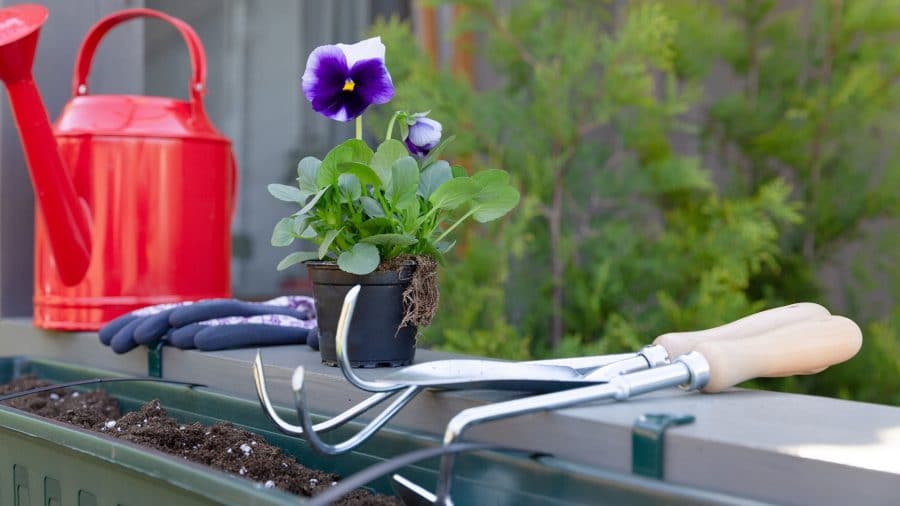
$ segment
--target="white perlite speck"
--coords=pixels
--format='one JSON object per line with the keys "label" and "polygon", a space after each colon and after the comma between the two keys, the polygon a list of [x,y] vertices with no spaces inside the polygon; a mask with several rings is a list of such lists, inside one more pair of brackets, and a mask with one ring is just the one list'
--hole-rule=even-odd
{"label": "white perlite speck", "polygon": [[248,445],[243,443],[240,447],[241,451],[243,452],[245,456],[249,456],[252,452],[252,448]]}
{"label": "white perlite speck", "polygon": [[52,400],[56,400],[60,399],[60,397],[59,395],[55,393],[51,393],[49,396],[50,399]]}
{"label": "white perlite speck", "polygon": [[80,393],[78,392],[73,392],[72,395],[72,397],[79,397],[80,395]]}
{"label": "white perlite speck", "polygon": [[243,476],[243,474],[244,476],[247,472],[246,468],[242,467],[241,467],[239,471],[239,474]]}
{"label": "white perlite speck", "polygon": [[105,427],[109,429],[110,429],[116,426],[117,422],[114,420],[110,420],[105,423]]}
{"label": "white perlite speck", "polygon": [[271,488],[275,487],[275,484],[273,480],[269,480],[264,483],[264,487],[267,488]]}
{"label": "white perlite speck", "polygon": [[232,449],[230,448],[228,448],[227,450],[227,454],[228,452],[229,454],[232,453]]}
{"label": "white perlite speck", "polygon": [[312,478],[309,480],[309,484],[312,486],[314,486],[318,485],[318,481],[316,478]]}

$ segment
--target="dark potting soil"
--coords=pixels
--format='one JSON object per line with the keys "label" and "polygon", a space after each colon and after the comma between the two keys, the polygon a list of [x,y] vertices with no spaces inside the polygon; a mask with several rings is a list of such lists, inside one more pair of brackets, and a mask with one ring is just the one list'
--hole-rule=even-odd
{"label": "dark potting soil", "polygon": [[[146,403],[139,410],[122,415],[117,401],[101,389],[85,393],[61,389],[11,400],[4,402],[14,408],[102,433],[224,471],[299,495],[313,496],[328,489],[340,479],[338,475],[308,468],[304,466],[278,448],[269,444],[260,436],[223,422],[208,427],[199,423],[181,424],[169,416],[157,399]],[[397,498],[373,494],[361,489],[333,504],[358,506],[367,505],[397,505],[402,504]],[[46,381],[26,376],[0,386],[0,395],[52,384]]]}

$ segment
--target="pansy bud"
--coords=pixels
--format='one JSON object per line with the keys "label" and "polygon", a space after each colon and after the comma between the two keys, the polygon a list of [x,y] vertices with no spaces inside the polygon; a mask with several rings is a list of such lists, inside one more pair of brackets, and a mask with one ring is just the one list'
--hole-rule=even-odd
{"label": "pansy bud", "polygon": [[427,113],[418,113],[410,116],[409,121],[408,134],[404,141],[409,152],[416,156],[427,156],[429,152],[437,146],[441,140],[442,126],[439,122],[426,117]]}

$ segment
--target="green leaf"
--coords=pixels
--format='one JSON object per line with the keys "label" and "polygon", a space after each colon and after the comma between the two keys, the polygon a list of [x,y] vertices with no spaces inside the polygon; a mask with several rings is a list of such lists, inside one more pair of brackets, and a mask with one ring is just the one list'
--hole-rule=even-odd
{"label": "green leaf", "polygon": [[520,199],[520,195],[517,189],[511,186],[502,186],[490,190],[481,192],[476,198],[476,203],[474,207],[473,218],[477,221],[482,223],[498,219],[507,213],[517,205]]}
{"label": "green leaf", "polygon": [[364,221],[359,227],[360,232],[365,236],[371,236],[386,233],[392,233],[393,229],[393,222],[389,219],[385,217],[380,217],[378,218],[374,218]]}
{"label": "green leaf", "polygon": [[403,230],[408,233],[415,233],[419,226],[417,222],[420,215],[420,199],[415,195],[401,204],[398,208],[401,213]]}
{"label": "green leaf", "polygon": [[445,182],[432,193],[428,200],[437,208],[451,210],[457,208],[462,204],[471,200],[480,192],[480,186],[470,178],[466,177],[452,179]]}
{"label": "green leaf", "polygon": [[365,196],[360,197],[360,202],[365,212],[368,216],[373,218],[384,217],[386,216],[384,211],[381,205],[378,201],[371,197]]}
{"label": "green leaf", "polygon": [[277,199],[288,202],[302,203],[310,194],[302,191],[299,188],[282,184],[269,184],[267,188],[270,194]]}
{"label": "green leaf", "polygon": [[467,177],[468,175],[464,167],[463,167],[459,165],[453,165],[452,168],[452,173],[454,178],[456,178]]}
{"label": "green leaf", "polygon": [[387,188],[386,194],[393,204],[400,208],[407,207],[410,200],[415,200],[419,182],[419,170],[418,165],[412,157],[407,156],[396,161],[392,167],[392,179],[391,183]]}
{"label": "green leaf", "polygon": [[298,252],[293,252],[282,259],[277,266],[277,270],[280,271],[301,262],[318,258],[315,252],[303,251]]}
{"label": "green leaf", "polygon": [[371,150],[364,141],[357,139],[350,139],[337,146],[329,152],[323,160],[317,174],[317,188],[320,189],[329,185],[336,185],[339,176],[341,172],[339,168],[342,163],[355,162],[366,164],[372,160],[373,154]]}
{"label": "green leaf", "polygon": [[357,162],[348,162],[340,164],[339,168],[342,173],[349,173],[355,175],[363,185],[371,185],[376,189],[381,188],[382,182],[377,173],[368,165]]}
{"label": "green leaf", "polygon": [[483,187],[498,187],[504,185],[509,185],[510,175],[505,171],[497,169],[488,169],[474,174],[471,178],[476,182]]}
{"label": "green leaf", "polygon": [[338,265],[341,270],[352,274],[363,275],[373,272],[380,262],[380,257],[376,246],[368,243],[358,243],[349,251],[342,252],[338,259]]}
{"label": "green leaf", "polygon": [[331,186],[326,186],[317,192],[306,204],[302,209],[294,214],[302,215],[307,213],[314,208],[316,204],[330,187]]}
{"label": "green leaf", "polygon": [[419,240],[415,237],[407,234],[398,234],[392,233],[390,234],[380,234],[367,237],[361,239],[361,243],[366,243],[383,246],[410,246],[416,244]]}
{"label": "green leaf", "polygon": [[392,177],[392,168],[395,162],[400,159],[409,156],[409,152],[403,143],[395,139],[389,139],[379,145],[371,160],[370,166],[380,178],[383,188],[389,188]]}
{"label": "green leaf", "polygon": [[326,234],[322,242],[319,246],[318,251],[318,258],[320,259],[324,258],[328,251],[335,238],[343,231],[343,227],[336,230],[329,230]]}
{"label": "green leaf", "polygon": [[314,194],[319,189],[317,183],[317,175],[322,162],[314,157],[306,157],[301,159],[297,166],[298,177],[297,179],[299,188],[304,191],[310,194]]}
{"label": "green leaf", "polygon": [[427,167],[435,162],[447,146],[454,141],[456,137],[455,135],[451,135],[440,142],[436,147],[431,150],[423,162],[423,167]]}
{"label": "green leaf", "polygon": [[312,223],[309,223],[298,237],[305,239],[310,239],[315,238],[318,234]]}
{"label": "green leaf", "polygon": [[432,242],[426,240],[422,240],[420,244],[424,254],[425,254],[434,258],[442,265],[446,264],[444,256],[435,246]]}
{"label": "green leaf", "polygon": [[305,234],[309,224],[310,219],[308,216],[298,215],[292,216],[293,221],[292,232],[295,237],[301,237]]}
{"label": "green leaf", "polygon": [[473,218],[480,223],[494,220],[504,215],[519,203],[520,196],[518,190],[509,185],[509,174],[501,170],[493,169],[480,172],[470,178],[480,186],[478,194],[474,197]]}
{"label": "green leaf", "polygon": [[351,202],[360,198],[362,194],[362,191],[359,179],[354,174],[348,173],[342,173],[338,179],[338,187],[341,195]]}
{"label": "green leaf", "polygon": [[281,247],[290,245],[294,240],[295,237],[293,233],[294,227],[294,219],[289,217],[287,218],[283,218],[277,222],[273,230],[272,236],[270,241],[272,246]]}
{"label": "green leaf", "polygon": [[427,200],[433,192],[445,182],[453,178],[452,169],[448,162],[441,160],[427,167],[421,174],[417,193]]}

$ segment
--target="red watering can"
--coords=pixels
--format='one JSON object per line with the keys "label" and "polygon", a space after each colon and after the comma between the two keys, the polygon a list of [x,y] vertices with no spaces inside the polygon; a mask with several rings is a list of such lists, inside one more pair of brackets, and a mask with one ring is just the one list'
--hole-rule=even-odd
{"label": "red watering can", "polygon": [[[193,29],[181,20],[151,9],[130,9],[107,16],[92,27],[79,50],[73,77],[73,95],[51,131],[48,115],[31,74],[39,32],[49,13],[40,5],[20,5],[0,9],[0,77],[6,86],[25,152],[37,201],[35,244],[34,324],[47,329],[94,330],[114,317],[145,305],[230,296],[230,221],[235,198],[236,168],[229,140],[217,131],[205,114],[202,98],[206,89],[206,64],[203,46]],[[187,43],[193,67],[188,102],[167,98],[123,95],[88,95],[87,78],[95,50],[103,36],[116,25],[137,17],[154,17],[174,25]]]}

